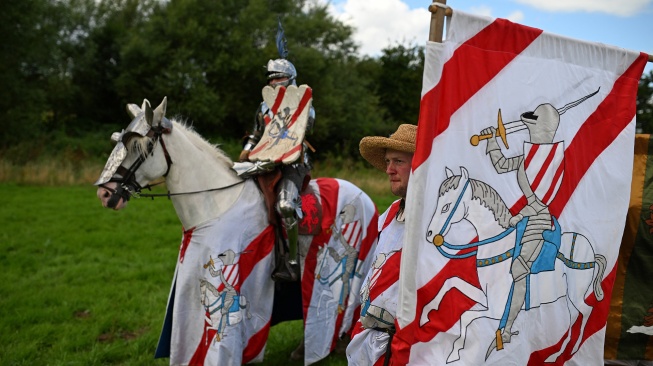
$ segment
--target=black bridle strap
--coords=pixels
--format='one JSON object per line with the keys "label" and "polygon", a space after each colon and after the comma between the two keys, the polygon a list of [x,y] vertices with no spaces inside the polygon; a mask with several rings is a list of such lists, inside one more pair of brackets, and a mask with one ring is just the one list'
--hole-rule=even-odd
{"label": "black bridle strap", "polygon": [[171,158],[165,145],[164,140],[160,132],[158,134],[158,139],[161,143],[161,145],[167,165],[167,169],[165,173],[164,172],[163,177],[167,177],[168,174],[173,163]]}
{"label": "black bridle strap", "polygon": [[[245,182],[245,180],[243,180],[226,186],[209,189],[197,191],[185,192],[172,193],[168,191],[168,193],[158,194],[146,194],[142,193],[138,196],[143,197],[151,198],[158,197],[168,197],[169,199],[173,196],[187,195],[196,194],[215,191],[224,190],[236,186]],[[150,188],[156,185],[163,183],[164,182],[160,182],[155,184],[145,186],[144,188]]]}
{"label": "black bridle strap", "polygon": [[150,198],[159,197],[168,197],[169,200],[172,196],[187,195],[223,190],[236,186],[244,182],[244,180],[225,186],[211,189],[189,192],[172,193],[170,192],[163,194],[144,194],[140,193],[141,189],[148,189],[163,182],[147,185],[142,187],[133,179],[136,171],[145,160],[148,155],[153,155],[154,144],[159,140],[161,145],[167,165],[167,170],[162,176],[166,178],[173,163],[162,136],[164,132],[162,128],[152,128],[146,135],[153,139],[148,145],[148,151],[144,154],[140,155],[135,162],[131,165],[129,169],[123,167],[122,165],[117,168],[117,173],[121,175],[121,179],[112,179],[109,181],[119,183],[119,189],[112,189],[104,185],[100,185],[114,194],[122,195],[125,200],[129,200],[129,193],[125,198],[123,190],[123,186],[133,186],[135,192],[131,192],[127,189],[126,191],[133,194],[137,197],[146,197]]}

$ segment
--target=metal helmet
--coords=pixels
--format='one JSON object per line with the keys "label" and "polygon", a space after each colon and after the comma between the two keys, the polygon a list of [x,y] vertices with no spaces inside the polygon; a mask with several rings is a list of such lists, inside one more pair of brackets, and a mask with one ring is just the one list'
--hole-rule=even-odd
{"label": "metal helmet", "polygon": [[278,84],[279,85],[287,86],[291,84],[296,86],[296,81],[297,73],[295,68],[293,64],[286,59],[280,58],[281,59],[269,60],[266,67],[267,69],[267,79],[269,80],[277,78],[287,77],[288,81]]}
{"label": "metal helmet", "polygon": [[560,115],[557,109],[551,104],[546,103],[538,106],[534,111],[521,114],[521,121],[525,124],[529,131],[531,136],[531,142],[536,143],[551,143],[558,127],[560,122]]}

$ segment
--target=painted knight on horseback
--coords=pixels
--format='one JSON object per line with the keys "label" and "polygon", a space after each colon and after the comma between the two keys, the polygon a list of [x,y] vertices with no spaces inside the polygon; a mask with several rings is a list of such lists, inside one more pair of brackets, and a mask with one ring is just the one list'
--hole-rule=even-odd
{"label": "painted knight on horseback", "polygon": [[[543,262],[554,264],[556,251],[543,250],[544,246],[550,243],[560,248],[560,230],[556,220],[549,211],[549,205],[553,200],[561,184],[564,173],[564,141],[555,142],[554,139],[560,123],[560,115],[594,95],[599,91],[590,94],[559,109],[548,103],[539,105],[535,110],[521,114],[520,121],[524,127],[518,127],[514,130],[528,129],[530,141],[524,141],[524,154],[512,157],[505,157],[496,139],[501,138],[507,148],[506,133],[499,110],[497,129],[490,127],[480,132],[484,139],[488,138],[486,151],[497,173],[501,174],[516,171],[518,185],[527,200],[526,204],[519,213],[510,219],[510,227],[517,227],[524,220],[526,224],[515,248],[514,259],[511,266],[511,272],[514,283],[511,299],[506,308],[506,313],[500,325],[502,342],[509,343],[512,336],[519,333],[512,333],[512,326],[524,303],[527,290],[527,275],[545,270],[552,270],[552,268],[541,268],[535,264]],[[539,258],[545,252],[552,256],[543,260]],[[543,176],[553,177],[550,179],[542,179]]]}

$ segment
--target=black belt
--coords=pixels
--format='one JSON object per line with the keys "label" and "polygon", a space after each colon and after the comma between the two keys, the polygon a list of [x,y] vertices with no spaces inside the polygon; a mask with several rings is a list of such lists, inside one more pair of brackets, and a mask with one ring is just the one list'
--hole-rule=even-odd
{"label": "black belt", "polygon": [[388,366],[390,361],[391,355],[391,344],[395,333],[395,329],[394,327],[390,328],[380,328],[376,327],[374,328],[369,328],[377,331],[387,333],[389,336],[388,344],[387,344],[383,366]]}

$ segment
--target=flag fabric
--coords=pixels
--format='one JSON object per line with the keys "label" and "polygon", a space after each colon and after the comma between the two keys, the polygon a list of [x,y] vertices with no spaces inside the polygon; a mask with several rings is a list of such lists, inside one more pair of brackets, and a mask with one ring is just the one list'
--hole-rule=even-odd
{"label": "flag fabric", "polygon": [[[238,201],[221,217],[185,231],[182,241],[156,357],[170,357],[170,365],[236,365],[263,361],[272,316],[274,285],[271,276],[273,265],[274,228],[269,225],[260,192],[253,181],[248,181]],[[309,365],[327,356],[334,349],[337,339],[346,334],[350,334],[360,311],[360,300],[358,296],[363,276],[370,269],[372,252],[376,244],[378,213],[372,200],[357,187],[347,181],[329,178],[321,178],[309,182],[322,207],[322,229],[320,234],[313,236],[300,236],[300,253],[302,260],[302,295],[305,329],[305,365]],[[233,228],[233,222],[248,223],[237,230]]]}
{"label": "flag fabric", "polygon": [[[253,181],[248,181],[243,192],[232,208],[220,217],[185,231],[175,272],[162,333],[155,357],[170,357],[170,365],[240,365],[245,363],[262,361],[269,332],[274,292],[274,285],[271,279],[274,231],[267,221],[267,216],[260,214],[265,211],[258,189]],[[248,222],[238,230],[233,229],[233,222]]]}
{"label": "flag fabric", "polygon": [[354,325],[360,313],[360,299],[358,295],[363,278],[367,274],[373,259],[371,254],[376,246],[378,213],[373,201],[357,187],[344,180],[325,178],[320,178],[310,182],[311,190],[316,193],[321,204],[323,216],[321,233],[314,236],[306,249],[302,250],[300,244],[300,253],[302,260],[302,296],[304,311],[305,339],[305,366],[314,363],[324,358],[335,348],[337,340],[346,334],[351,334]]}
{"label": "flag fabric", "polygon": [[653,272],[653,203],[653,143],[649,134],[638,134],[636,138],[630,200],[623,237],[617,261],[617,268],[606,331],[605,358],[611,360],[644,360],[653,361],[653,285],[650,280]]}
{"label": "flag fabric", "polygon": [[397,220],[396,216],[400,209],[401,200],[396,200],[379,218],[379,233],[377,246],[373,254],[374,261],[364,280],[360,293],[362,305],[359,319],[356,323],[352,335],[352,339],[347,348],[348,365],[353,366],[383,365],[390,337],[388,330],[393,328],[395,323],[397,305],[399,272],[404,233],[405,222]]}
{"label": "flag fabric", "polygon": [[569,39],[503,20],[473,16],[457,10],[450,19],[445,43],[427,43],[417,142],[407,199],[406,242],[402,252],[396,334],[392,343],[392,365],[436,365],[598,365],[603,363],[603,345],[618,252],[628,205],[631,180],[637,86],[648,55],[614,47]]}

